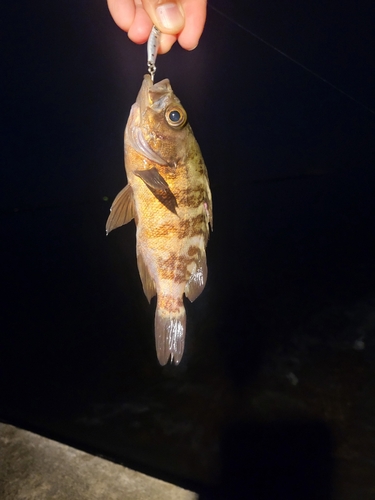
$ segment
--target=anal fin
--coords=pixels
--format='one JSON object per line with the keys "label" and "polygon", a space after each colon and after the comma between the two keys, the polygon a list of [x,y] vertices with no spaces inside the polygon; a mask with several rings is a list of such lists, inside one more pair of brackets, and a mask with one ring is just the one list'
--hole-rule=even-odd
{"label": "anal fin", "polygon": [[156,290],[154,281],[151,277],[143,258],[140,252],[137,252],[137,263],[139,272],[143,287],[144,292],[149,302],[150,302],[152,298],[156,295]]}
{"label": "anal fin", "polygon": [[135,211],[133,193],[131,186],[128,183],[118,194],[112,204],[110,214],[107,220],[106,227],[106,231],[107,235],[111,231],[127,223],[132,220],[135,216]]}

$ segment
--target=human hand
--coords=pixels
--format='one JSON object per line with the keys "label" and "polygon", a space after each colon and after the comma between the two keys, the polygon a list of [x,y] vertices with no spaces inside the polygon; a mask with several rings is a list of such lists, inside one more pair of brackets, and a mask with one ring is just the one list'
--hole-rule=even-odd
{"label": "human hand", "polygon": [[162,32],[160,43],[159,53],[164,53],[168,52],[177,39],[184,49],[189,50],[193,50],[197,45],[203,30],[206,17],[206,8],[207,0],[107,0],[109,9],[112,16],[117,25],[128,33],[129,38],[136,43],[141,44],[146,42],[150,34],[153,24]]}

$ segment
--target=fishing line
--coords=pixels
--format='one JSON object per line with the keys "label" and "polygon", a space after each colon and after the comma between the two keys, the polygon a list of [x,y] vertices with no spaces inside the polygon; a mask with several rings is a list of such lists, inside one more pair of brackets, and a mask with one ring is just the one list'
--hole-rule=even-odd
{"label": "fishing line", "polygon": [[364,109],[375,115],[375,111],[338,87],[329,81],[300,62],[287,54],[262,38],[253,32],[248,28],[238,22],[226,14],[210,4],[208,4],[210,8],[226,19],[230,22],[236,25],[250,35],[259,41],[272,49],[277,52],[284,57],[300,67],[307,72],[311,74],[316,78],[322,81],[329,86]]}

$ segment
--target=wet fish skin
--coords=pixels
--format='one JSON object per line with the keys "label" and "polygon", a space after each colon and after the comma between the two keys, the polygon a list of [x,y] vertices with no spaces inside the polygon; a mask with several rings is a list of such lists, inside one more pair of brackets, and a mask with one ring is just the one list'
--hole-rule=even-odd
{"label": "wet fish skin", "polygon": [[183,293],[192,301],[199,296],[205,287],[207,276],[206,254],[205,250],[212,225],[212,201],[207,172],[199,146],[187,121],[186,112],[166,79],[153,85],[149,75],[145,75],[137,100],[132,107],[125,131],[125,167],[128,180],[127,186],[118,194],[113,203],[106,227],[107,233],[135,218],[137,228],[136,238],[137,263],[145,294],[149,301],[157,294],[157,304],[155,318],[155,336],[157,356],[160,364],[165,365],[169,360],[178,365],[183,355],[186,330],[186,316],[183,300]]}

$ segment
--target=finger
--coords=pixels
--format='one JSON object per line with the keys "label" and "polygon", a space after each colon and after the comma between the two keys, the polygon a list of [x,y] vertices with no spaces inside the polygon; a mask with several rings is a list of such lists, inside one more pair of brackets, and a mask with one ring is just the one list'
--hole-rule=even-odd
{"label": "finger", "polygon": [[135,13],[134,20],[129,30],[128,35],[131,40],[136,43],[140,44],[146,42],[150,34],[152,27],[152,22],[149,16],[142,6],[141,0],[135,0]]}
{"label": "finger", "polygon": [[133,0],[107,0],[108,7],[111,14],[114,20],[119,27],[124,30],[128,32],[133,22],[135,15],[135,6]]}
{"label": "finger", "polygon": [[207,2],[206,0],[181,0],[185,15],[185,24],[184,28],[178,37],[178,41],[183,48],[187,50],[193,50],[198,44],[203,31],[206,18]]}
{"label": "finger", "polygon": [[168,52],[176,41],[177,39],[176,35],[171,35],[162,33],[161,35],[160,42],[160,46],[158,52],[160,54],[164,54]]}
{"label": "finger", "polygon": [[184,26],[184,12],[179,0],[143,0],[143,4],[144,8],[150,17],[152,21],[162,33],[175,35],[181,32]]}

